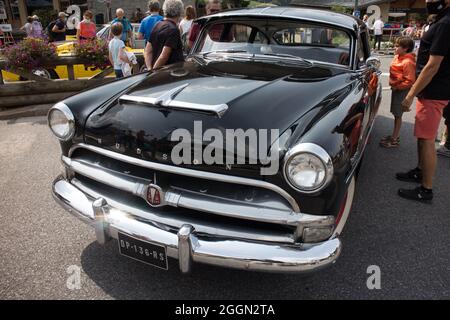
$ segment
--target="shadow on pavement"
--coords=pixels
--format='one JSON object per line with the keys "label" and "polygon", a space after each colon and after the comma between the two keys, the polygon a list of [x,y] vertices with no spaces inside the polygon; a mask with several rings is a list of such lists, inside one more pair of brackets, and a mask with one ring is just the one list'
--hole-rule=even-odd
{"label": "shadow on pavement", "polygon": [[[303,283],[305,296],[300,297],[304,299],[312,298],[308,293],[312,284],[305,285],[305,281],[310,282],[318,274],[302,275],[292,275],[257,273],[195,264],[192,273],[187,275],[181,273],[178,269],[178,261],[170,258],[168,271],[158,269],[129,259],[118,254],[117,240],[112,240],[104,247],[93,241],[82,253],[81,261],[83,270],[94,282],[108,294],[117,299],[237,299],[278,299],[293,298],[286,289],[296,282]],[[331,277],[334,266],[322,271],[322,276]]]}
{"label": "shadow on pavement", "polygon": [[15,119],[7,120],[6,121],[7,124],[13,124],[26,123],[30,123],[33,125],[46,125],[47,123],[47,118],[45,117],[40,116],[38,117],[27,117]]}

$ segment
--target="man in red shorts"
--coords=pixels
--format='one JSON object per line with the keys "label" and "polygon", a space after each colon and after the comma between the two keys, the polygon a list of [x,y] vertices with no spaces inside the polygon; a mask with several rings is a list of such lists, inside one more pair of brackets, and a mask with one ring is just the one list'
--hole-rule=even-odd
{"label": "man in red shorts", "polygon": [[427,9],[429,14],[437,14],[437,19],[423,36],[421,40],[417,61],[417,69],[418,77],[402,104],[404,111],[410,111],[414,97],[418,97],[416,112],[414,134],[418,140],[418,167],[407,172],[396,174],[397,179],[408,182],[421,183],[419,187],[412,189],[399,189],[398,194],[403,198],[425,202],[431,201],[433,197],[432,189],[437,160],[435,146],[435,140],[444,109],[450,101],[450,0],[426,0]]}

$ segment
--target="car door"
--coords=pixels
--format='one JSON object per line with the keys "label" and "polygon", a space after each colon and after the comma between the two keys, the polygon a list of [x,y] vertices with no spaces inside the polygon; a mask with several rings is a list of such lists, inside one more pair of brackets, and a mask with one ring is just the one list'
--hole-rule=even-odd
{"label": "car door", "polygon": [[381,75],[366,64],[367,60],[370,56],[370,48],[367,39],[368,39],[366,31],[360,33],[357,41],[356,64],[359,85],[361,86],[362,96],[361,100],[359,102],[359,108],[363,114],[363,118],[361,122],[361,133],[359,139],[357,151],[355,155],[355,160],[361,156],[366,144],[368,136],[370,132],[377,112],[378,88],[379,76]]}

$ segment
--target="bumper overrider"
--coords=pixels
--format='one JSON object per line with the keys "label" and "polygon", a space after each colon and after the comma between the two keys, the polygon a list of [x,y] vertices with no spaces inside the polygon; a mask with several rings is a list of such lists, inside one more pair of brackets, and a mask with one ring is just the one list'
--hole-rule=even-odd
{"label": "bumper overrider", "polygon": [[[98,243],[103,244],[112,238],[118,239],[119,233],[128,235],[137,239],[166,247],[168,256],[179,260],[179,269],[185,273],[191,271],[193,262],[245,270],[288,273],[300,273],[318,270],[334,263],[340,254],[342,247],[341,241],[336,237],[332,237],[328,240],[320,243],[283,244],[269,241],[248,241],[244,239],[237,239],[214,237],[209,237],[196,232],[195,227],[189,224],[183,224],[177,233],[167,226],[150,221],[144,221],[130,213],[116,208],[107,202],[105,198],[101,197],[94,199],[71,183],[65,176],[61,175],[54,180],[52,190],[54,198],[62,207],[94,228]],[[305,215],[305,219],[311,219],[311,215]]]}

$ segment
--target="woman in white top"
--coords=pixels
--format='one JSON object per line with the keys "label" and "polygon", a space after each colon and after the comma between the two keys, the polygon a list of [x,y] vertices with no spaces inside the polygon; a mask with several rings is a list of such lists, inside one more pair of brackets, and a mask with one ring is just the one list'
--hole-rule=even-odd
{"label": "woman in white top", "polygon": [[179,24],[179,27],[183,46],[183,50],[186,54],[189,50],[188,46],[188,42],[189,32],[192,26],[193,21],[196,17],[196,13],[194,8],[191,6],[187,6],[185,10],[185,18],[183,18]]}
{"label": "woman in white top", "polygon": [[19,29],[24,30],[26,31],[27,37],[31,37],[32,35],[32,28],[33,18],[30,16],[28,16],[27,19],[27,23]]}
{"label": "woman in white top", "polygon": [[179,25],[181,35],[183,36],[185,34],[189,32],[192,25],[193,21],[196,17],[196,13],[194,8],[191,6],[187,6],[185,10],[185,18],[183,18]]}

